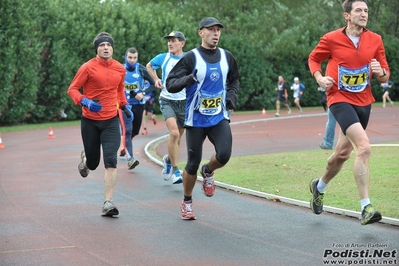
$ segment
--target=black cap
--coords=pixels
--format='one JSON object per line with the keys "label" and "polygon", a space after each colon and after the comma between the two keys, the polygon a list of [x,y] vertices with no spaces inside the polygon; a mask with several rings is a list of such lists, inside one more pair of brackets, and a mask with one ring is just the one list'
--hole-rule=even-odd
{"label": "black cap", "polygon": [[182,32],[178,31],[173,31],[168,35],[164,36],[165,40],[166,39],[174,37],[180,39],[181,41],[185,41],[186,40],[184,34]]}
{"label": "black cap", "polygon": [[206,17],[208,18],[205,18],[200,21],[198,29],[201,30],[203,28],[207,28],[216,25],[221,26],[219,27],[224,28],[224,27],[216,18],[210,17]]}

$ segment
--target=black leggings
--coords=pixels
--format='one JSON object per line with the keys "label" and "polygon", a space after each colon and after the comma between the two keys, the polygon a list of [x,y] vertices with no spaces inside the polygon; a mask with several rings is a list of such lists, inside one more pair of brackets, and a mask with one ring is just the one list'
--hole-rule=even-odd
{"label": "black leggings", "polygon": [[119,148],[121,139],[120,135],[120,131],[119,120],[117,116],[108,120],[100,121],[93,120],[82,117],[81,122],[81,134],[82,138],[87,161],[86,162],[86,166],[91,170],[95,170],[98,166],[100,161],[101,155],[101,145],[103,152],[103,159],[105,168],[116,168],[117,162],[117,152]]}
{"label": "black leggings", "polygon": [[202,154],[203,144],[206,136],[214,146],[216,154],[216,158],[218,162],[224,165],[228,162],[231,156],[232,150],[232,135],[229,123],[230,122],[226,120],[222,120],[220,123],[212,127],[205,128],[193,127],[187,127],[186,130],[187,160],[187,163],[185,169],[189,175],[196,175],[202,158]]}
{"label": "black leggings", "polygon": [[139,134],[142,122],[144,109],[144,105],[142,104],[138,104],[136,105],[132,105],[132,111],[134,115],[134,118],[132,124],[132,132],[131,136],[132,138]]}

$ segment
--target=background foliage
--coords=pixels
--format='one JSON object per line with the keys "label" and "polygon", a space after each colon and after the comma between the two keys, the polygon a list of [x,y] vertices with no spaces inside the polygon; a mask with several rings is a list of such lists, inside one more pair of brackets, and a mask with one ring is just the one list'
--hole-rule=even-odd
{"label": "background foliage", "polygon": [[[139,52],[139,62],[145,65],[155,55],[167,50],[166,43],[162,37],[173,30],[181,30],[187,36],[186,52],[201,43],[197,33],[197,23],[205,16],[215,16],[225,25],[219,45],[231,51],[239,63],[241,77],[238,107],[240,110],[273,109],[275,104],[275,89],[278,75],[283,75],[290,83],[296,75],[308,87],[301,101],[304,106],[315,106],[320,104],[315,81],[311,78],[307,64],[308,55],[325,32],[345,25],[342,14],[341,0],[299,0],[295,1],[285,0],[207,0],[199,1],[89,0],[2,0],[0,23],[0,54],[4,60],[0,67],[0,80],[2,80],[2,92],[0,96],[0,125],[46,122],[60,119],[60,110],[64,109],[69,121],[80,117],[80,108],[74,105],[66,93],[69,84],[80,65],[95,56],[92,43],[94,37],[98,32],[105,31],[111,33],[115,40],[114,58],[123,63],[123,55],[128,47],[136,47]],[[399,48],[399,0],[374,0],[369,2],[369,19],[368,28],[383,35],[388,60],[392,72],[391,79],[395,84],[399,83],[398,71],[399,59],[396,55]],[[381,100],[382,91],[379,85],[373,79],[373,91],[377,100]],[[391,93],[391,98],[399,99],[399,91],[395,88]]]}

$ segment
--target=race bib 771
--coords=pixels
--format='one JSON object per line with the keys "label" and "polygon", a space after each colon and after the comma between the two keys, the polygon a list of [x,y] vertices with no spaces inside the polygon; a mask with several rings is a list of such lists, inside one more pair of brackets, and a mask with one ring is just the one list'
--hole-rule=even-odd
{"label": "race bib 771", "polygon": [[342,66],[338,66],[338,89],[344,91],[358,93],[356,92],[361,92],[366,89],[369,85],[370,73],[370,69],[369,64],[362,67],[354,69],[352,68],[347,68]]}

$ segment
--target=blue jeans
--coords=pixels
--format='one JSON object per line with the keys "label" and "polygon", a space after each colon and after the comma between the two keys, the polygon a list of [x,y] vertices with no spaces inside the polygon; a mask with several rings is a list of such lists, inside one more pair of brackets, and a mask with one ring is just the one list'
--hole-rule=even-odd
{"label": "blue jeans", "polygon": [[324,142],[325,146],[329,148],[333,148],[334,144],[335,130],[336,124],[336,120],[332,113],[331,112],[329,108],[327,113],[328,115],[328,119],[326,123],[326,132],[324,138]]}

